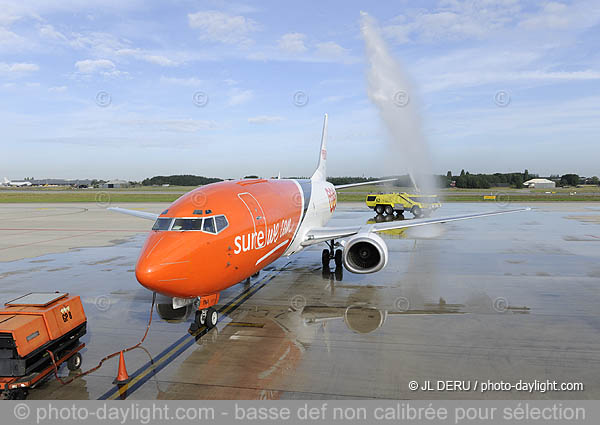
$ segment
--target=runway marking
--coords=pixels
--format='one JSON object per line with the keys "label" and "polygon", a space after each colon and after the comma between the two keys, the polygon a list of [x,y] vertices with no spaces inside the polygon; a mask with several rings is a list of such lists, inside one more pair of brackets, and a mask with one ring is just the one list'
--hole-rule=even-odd
{"label": "runway marking", "polygon": [[[106,400],[125,399],[195,343],[201,337],[210,331],[205,327],[202,327],[192,335],[186,334],[164,350],[160,354],[131,374],[131,379],[127,384],[119,386],[115,386],[97,399],[102,400]],[[253,295],[261,289],[269,282],[281,273],[292,262],[290,261],[282,267],[273,271],[247,288],[226,304],[219,309],[220,316],[218,321],[220,322],[231,314]]]}
{"label": "runway marking", "polygon": [[240,322],[231,322],[227,325],[233,327],[244,327],[263,328],[264,326],[265,325],[260,323]]}
{"label": "runway marking", "polygon": [[91,231],[87,233],[82,233],[80,234],[62,237],[39,241],[29,243],[10,246],[2,248],[0,248],[0,250],[12,249],[13,248],[28,246],[38,244],[57,241],[58,240],[62,240],[66,239],[79,237],[86,236],[96,233],[99,233],[99,231]]}

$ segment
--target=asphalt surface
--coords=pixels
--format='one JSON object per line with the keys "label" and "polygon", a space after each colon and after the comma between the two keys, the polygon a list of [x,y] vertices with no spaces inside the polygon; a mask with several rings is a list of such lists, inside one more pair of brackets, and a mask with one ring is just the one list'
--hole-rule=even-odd
{"label": "asphalt surface", "polygon": [[[355,275],[343,270],[322,272],[319,246],[275,262],[250,282],[238,284],[223,293],[220,301],[221,319],[216,329],[191,335],[187,332],[193,309],[171,310],[167,299],[160,298],[147,339],[141,348],[126,353],[126,365],[132,381],[120,389],[111,383],[117,374],[117,357],[106,362],[99,370],[64,387],[52,379],[30,393],[29,399],[174,399],[379,398],[406,399],[454,398],[469,399],[598,399],[600,390],[600,204],[537,204],[531,212],[440,225],[432,228],[385,235],[391,256],[387,268],[374,275]],[[81,295],[88,319],[88,333],[84,338],[83,369],[94,367],[103,356],[137,343],[146,329],[153,295],[138,284],[133,273],[137,256],[151,222],[108,212],[95,205],[8,204],[0,206],[0,301],[4,302],[31,291],[64,291]],[[483,382],[532,382],[583,383],[584,391],[480,391]],[[331,224],[341,226],[369,221],[374,215],[359,204],[340,204]],[[442,216],[487,211],[497,206],[481,204],[448,204],[435,214]],[[470,384],[470,391],[437,391],[438,381],[456,381]],[[136,204],[129,207],[158,212],[165,207],[161,204]],[[410,390],[411,380],[422,386],[429,380],[435,391]],[[68,377],[66,366],[59,373]]]}

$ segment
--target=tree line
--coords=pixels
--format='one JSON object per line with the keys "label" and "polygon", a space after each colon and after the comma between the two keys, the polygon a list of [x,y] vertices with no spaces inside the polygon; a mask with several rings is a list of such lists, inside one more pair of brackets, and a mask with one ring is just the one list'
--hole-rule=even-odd
{"label": "tree line", "polygon": [[[449,170],[446,175],[433,175],[438,187],[476,188],[485,189],[493,187],[507,187],[522,188],[524,182],[533,178],[539,178],[538,174],[529,173],[528,169],[523,172],[483,174],[472,174],[462,169],[459,175],[454,175]],[[172,175],[170,176],[155,176],[142,181],[142,186],[163,185],[188,186],[199,186],[222,181],[224,179],[192,175]],[[331,184],[339,185],[368,182],[377,180],[394,178],[398,180],[392,183],[395,187],[409,187],[413,185],[408,174],[392,176],[376,177],[360,177],[354,176],[332,177],[326,178]],[[600,179],[596,176],[587,178],[571,173],[561,176],[551,175],[549,179],[556,182],[557,186],[576,186],[582,184],[600,185]],[[259,178],[255,175],[248,175],[243,178]]]}
{"label": "tree line", "polygon": [[156,185],[160,186],[164,185],[187,186],[199,186],[222,181],[224,179],[201,176],[191,175],[173,175],[169,176],[156,176],[142,180],[142,186],[151,186]]}

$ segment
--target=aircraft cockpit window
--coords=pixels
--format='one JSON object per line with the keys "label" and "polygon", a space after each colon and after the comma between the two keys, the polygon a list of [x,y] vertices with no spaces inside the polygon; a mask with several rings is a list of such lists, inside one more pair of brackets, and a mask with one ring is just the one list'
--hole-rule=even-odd
{"label": "aircraft cockpit window", "polygon": [[228,226],[228,222],[225,216],[223,215],[218,215],[220,216],[215,216],[215,220],[216,224],[217,232],[220,232]]}
{"label": "aircraft cockpit window", "polygon": [[161,231],[165,231],[169,230],[169,228],[173,219],[171,218],[158,218],[152,228],[152,230]]}
{"label": "aircraft cockpit window", "polygon": [[217,233],[215,227],[214,217],[208,217],[204,219],[203,227],[203,231],[209,233],[213,233],[213,234]]}
{"label": "aircraft cockpit window", "polygon": [[202,224],[203,218],[176,218],[171,229],[171,230],[176,231],[198,231],[202,230]]}

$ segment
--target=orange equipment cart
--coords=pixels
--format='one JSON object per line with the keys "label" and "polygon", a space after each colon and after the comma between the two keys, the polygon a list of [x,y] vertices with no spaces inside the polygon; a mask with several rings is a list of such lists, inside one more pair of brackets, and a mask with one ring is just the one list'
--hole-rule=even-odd
{"label": "orange equipment cart", "polygon": [[67,293],[30,293],[6,303],[5,308],[0,310],[0,392],[4,398],[15,399],[25,398],[29,388],[33,388],[54,372],[54,367],[48,351],[52,352],[58,366],[66,361],[69,370],[78,370],[81,365],[81,355],[79,351],[85,346],[78,340],[86,334],[87,319],[79,296],[71,296]]}

